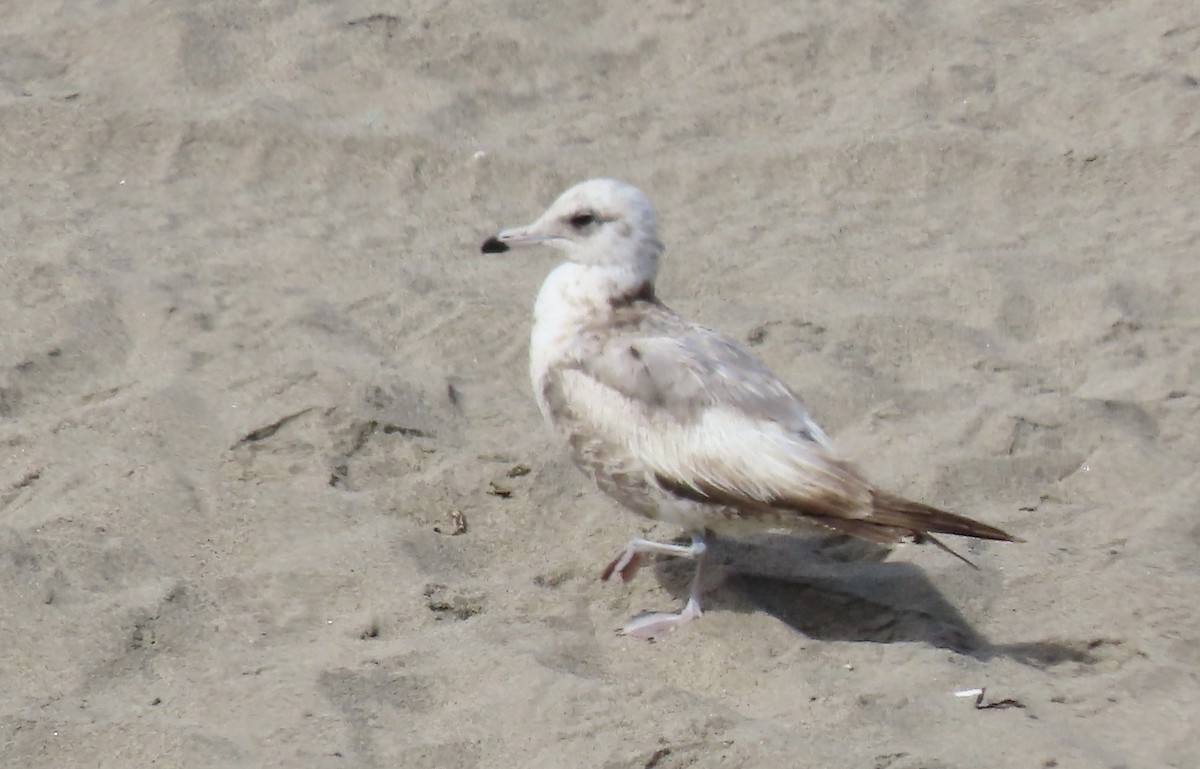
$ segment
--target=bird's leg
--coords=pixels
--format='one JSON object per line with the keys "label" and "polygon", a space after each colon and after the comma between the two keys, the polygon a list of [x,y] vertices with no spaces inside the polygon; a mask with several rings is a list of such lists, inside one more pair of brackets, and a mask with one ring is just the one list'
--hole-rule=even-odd
{"label": "bird's leg", "polygon": [[609,580],[616,573],[626,582],[632,579],[641,565],[645,554],[658,554],[689,558],[694,558],[702,552],[704,547],[703,537],[699,538],[701,549],[697,550],[697,535],[692,534],[693,543],[689,546],[657,542],[639,538],[631,539],[621,554],[607,565],[600,576],[603,581]]}
{"label": "bird's leg", "polygon": [[[655,612],[642,614],[628,621],[621,630],[621,634],[627,635],[647,640],[653,640],[702,615],[701,600],[703,571],[707,558],[707,545],[704,535],[700,533],[691,533],[692,543],[690,547],[670,546],[653,543],[658,548],[671,548],[670,550],[653,549],[649,552],[663,552],[675,555],[692,558],[696,561],[696,567],[689,591],[689,598],[684,608],[678,613]],[[627,549],[626,554],[630,552],[638,540],[634,540]]]}

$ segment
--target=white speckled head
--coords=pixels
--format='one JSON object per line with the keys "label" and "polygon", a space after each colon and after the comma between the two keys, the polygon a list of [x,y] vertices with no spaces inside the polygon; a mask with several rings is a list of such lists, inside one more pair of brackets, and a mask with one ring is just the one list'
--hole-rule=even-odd
{"label": "white speckled head", "polygon": [[538,220],[530,225],[503,230],[483,244],[483,251],[491,253],[507,251],[511,247],[538,244],[546,244],[562,250],[569,261],[589,266],[611,266],[630,270],[651,282],[657,274],[659,256],[663,249],[658,237],[656,216],[644,193],[632,185],[612,179],[599,178],[582,182],[565,191]]}

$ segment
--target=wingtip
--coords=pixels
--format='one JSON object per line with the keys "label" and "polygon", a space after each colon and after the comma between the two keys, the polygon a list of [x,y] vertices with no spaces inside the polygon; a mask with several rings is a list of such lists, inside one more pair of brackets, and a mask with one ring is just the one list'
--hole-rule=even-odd
{"label": "wingtip", "polygon": [[935,533],[998,541],[1023,541],[1001,529],[964,516],[878,490],[874,494],[873,518],[882,524],[926,534]]}

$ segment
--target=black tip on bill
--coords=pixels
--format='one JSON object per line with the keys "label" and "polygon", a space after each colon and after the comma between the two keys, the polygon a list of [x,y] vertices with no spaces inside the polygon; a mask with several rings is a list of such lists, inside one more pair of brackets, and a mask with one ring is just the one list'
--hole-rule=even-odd
{"label": "black tip on bill", "polygon": [[509,246],[494,236],[489,238],[481,245],[481,253],[501,253],[509,251]]}

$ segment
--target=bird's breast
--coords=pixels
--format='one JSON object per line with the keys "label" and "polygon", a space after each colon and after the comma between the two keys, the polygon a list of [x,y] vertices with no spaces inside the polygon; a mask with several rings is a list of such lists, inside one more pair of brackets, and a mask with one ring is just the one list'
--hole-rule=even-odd
{"label": "bird's breast", "polygon": [[530,377],[539,407],[546,418],[553,421],[553,414],[545,394],[546,387],[554,369],[579,360],[587,337],[586,330],[597,322],[599,314],[608,309],[599,307],[578,290],[582,276],[578,265],[569,263],[558,266],[547,278],[540,289],[534,309],[534,319],[530,342]]}

